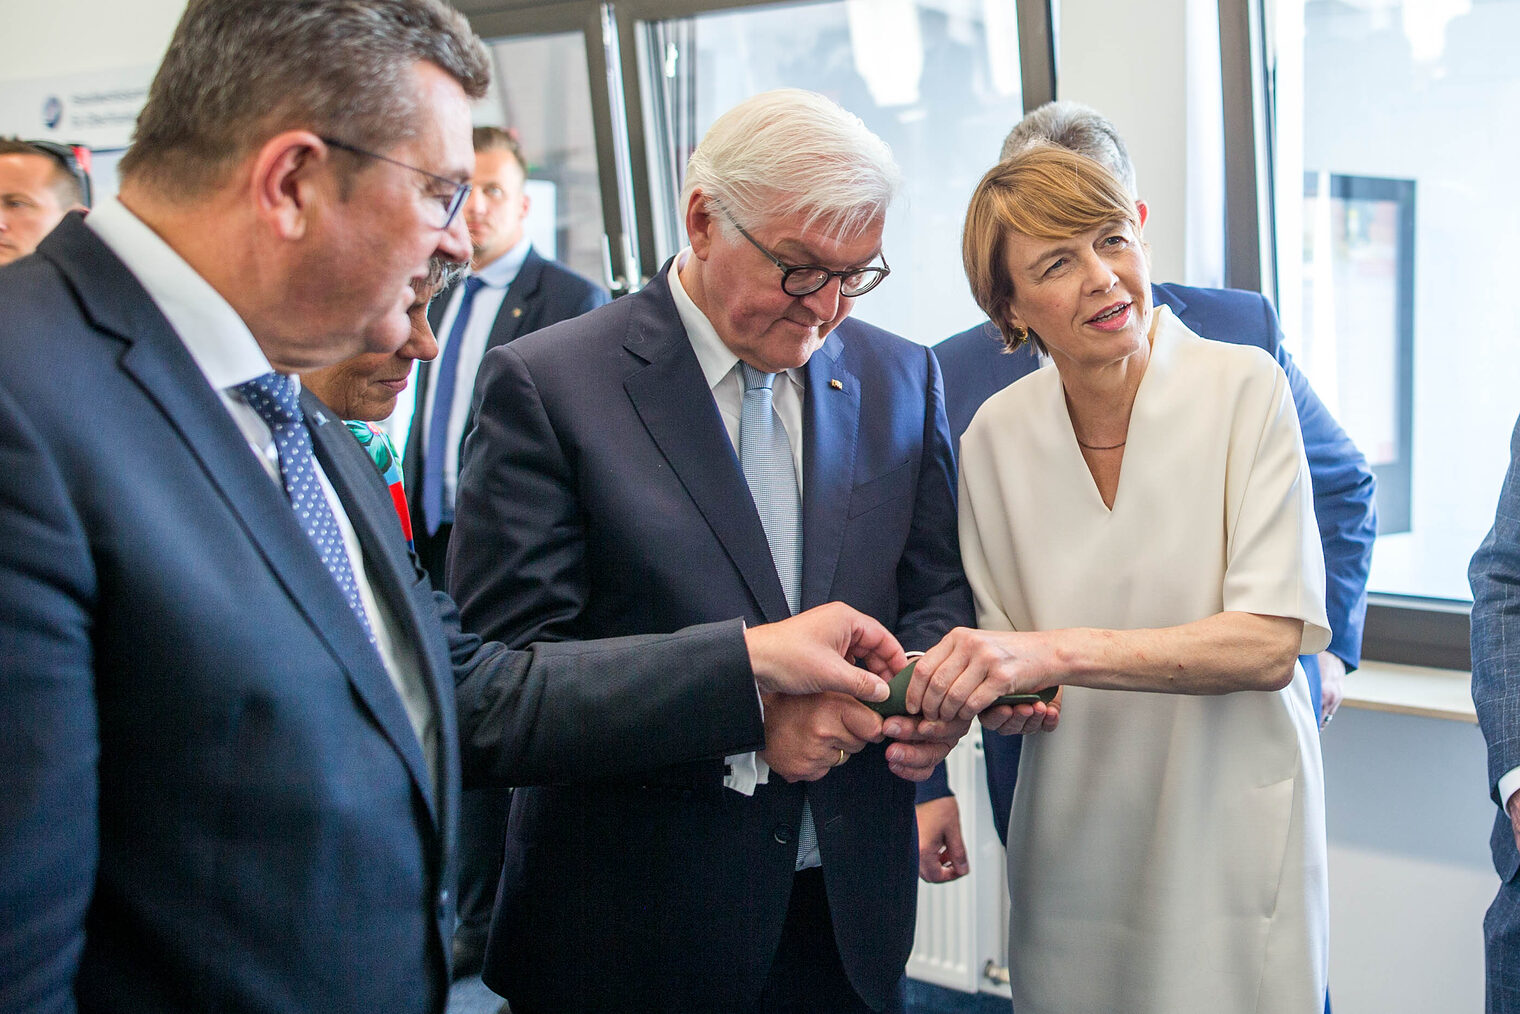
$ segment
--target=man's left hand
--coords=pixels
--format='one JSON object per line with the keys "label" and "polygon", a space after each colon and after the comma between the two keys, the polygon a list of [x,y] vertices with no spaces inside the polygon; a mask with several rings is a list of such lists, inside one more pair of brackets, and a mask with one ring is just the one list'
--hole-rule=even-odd
{"label": "man's left hand", "polygon": [[1340,657],[1327,651],[1317,654],[1321,685],[1321,727],[1327,724],[1341,705],[1344,695],[1344,683],[1346,676],[1345,664]]}
{"label": "man's left hand", "polygon": [[953,794],[921,803],[916,805],[919,845],[919,872],[921,879],[929,883],[942,883],[955,880],[969,873],[969,860],[961,828],[957,801]]}

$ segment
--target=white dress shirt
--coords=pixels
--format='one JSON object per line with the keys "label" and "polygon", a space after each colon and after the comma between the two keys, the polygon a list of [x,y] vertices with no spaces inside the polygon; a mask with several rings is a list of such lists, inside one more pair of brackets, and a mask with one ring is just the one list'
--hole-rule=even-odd
{"label": "white dress shirt", "polygon": [[[242,319],[218,292],[151,229],[115,198],[96,206],[85,222],[128,268],[158,306],[229,413],[270,478],[285,496],[274,438],[263,418],[245,401],[236,386],[272,371],[272,366]],[[366,573],[362,551],[351,522],[319,462],[313,458],[317,477],[340,529],[363,606],[367,614],[385,669],[400,696],[438,791],[438,720],[429,694],[422,681],[416,649],[397,638],[399,628],[390,610],[376,595]]]}
{"label": "white dress shirt", "polygon": [[[471,274],[484,284],[476,294],[462,336],[444,451],[443,474],[443,502],[451,510],[455,501],[460,447],[472,399],[475,382],[488,342],[508,289],[519,273],[531,248],[531,243],[525,236],[519,243],[488,265]],[[466,286],[456,284],[435,335],[440,349],[434,368],[430,370],[424,405],[422,444],[425,452],[432,425],[432,405],[439,374],[436,363],[441,362],[458,313]]]}

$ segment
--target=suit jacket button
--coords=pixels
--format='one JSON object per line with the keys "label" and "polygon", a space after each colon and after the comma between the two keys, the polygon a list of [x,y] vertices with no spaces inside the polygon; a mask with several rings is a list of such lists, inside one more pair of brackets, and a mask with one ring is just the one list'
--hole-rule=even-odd
{"label": "suit jacket button", "polygon": [[779,843],[784,845],[792,843],[793,838],[793,830],[789,825],[780,824],[775,827],[773,834],[775,840]]}

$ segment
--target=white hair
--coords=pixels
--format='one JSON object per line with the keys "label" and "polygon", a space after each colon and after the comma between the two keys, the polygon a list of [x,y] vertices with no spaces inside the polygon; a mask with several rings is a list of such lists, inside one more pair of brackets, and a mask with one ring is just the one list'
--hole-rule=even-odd
{"label": "white hair", "polygon": [[805,228],[823,222],[842,236],[852,236],[883,215],[901,184],[901,174],[888,146],[855,116],[820,94],[799,89],[778,89],[753,96],[724,113],[709,129],[688,161],[680,205],[684,213],[697,190],[729,214],[718,218],[725,233],[736,223],[750,230],[775,220],[803,212]]}

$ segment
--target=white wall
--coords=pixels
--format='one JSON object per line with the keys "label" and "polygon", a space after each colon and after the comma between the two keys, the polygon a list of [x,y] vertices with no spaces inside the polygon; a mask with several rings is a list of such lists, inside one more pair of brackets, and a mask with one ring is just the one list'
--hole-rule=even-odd
{"label": "white wall", "polygon": [[0,0],[0,20],[8,40],[4,61],[0,61],[0,81],[15,80],[158,64],[186,3],[179,0]]}
{"label": "white wall", "polygon": [[1136,168],[1138,190],[1151,209],[1145,233],[1152,252],[1152,277],[1157,280],[1205,285],[1218,284],[1222,275],[1222,128],[1220,121],[1216,0],[1146,0],[1145,4],[1110,0],[1063,0],[1059,3],[1057,96],[1092,106],[1113,121],[1124,138]]}
{"label": "white wall", "polygon": [[1487,796],[1486,754],[1482,736],[1475,724],[1343,708],[1321,738],[1325,764],[1331,888],[1331,988],[1336,1014],[1419,1014],[1482,1011],[1484,982],[1482,919],[1498,885],[1486,844],[1495,810]]}

